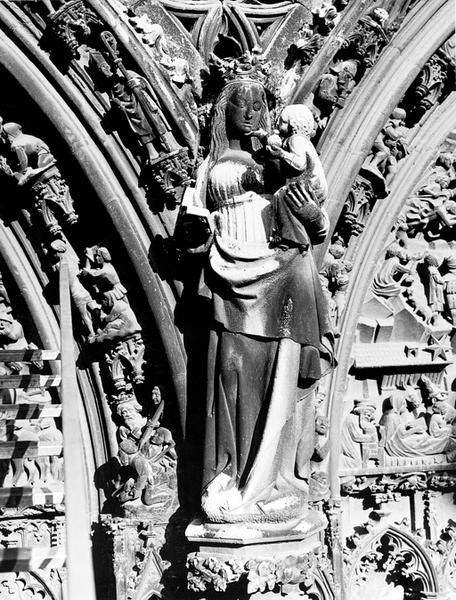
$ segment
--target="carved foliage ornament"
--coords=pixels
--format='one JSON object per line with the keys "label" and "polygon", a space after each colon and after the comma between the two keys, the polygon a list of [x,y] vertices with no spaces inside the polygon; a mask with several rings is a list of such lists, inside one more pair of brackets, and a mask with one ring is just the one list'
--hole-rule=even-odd
{"label": "carved foliage ornament", "polygon": [[320,579],[322,571],[330,578],[331,568],[326,553],[326,549],[322,546],[313,552],[297,556],[291,555],[285,558],[264,558],[250,559],[246,561],[238,558],[227,559],[220,556],[210,556],[198,553],[190,554],[187,559],[188,577],[188,588],[195,592],[213,591],[223,592],[229,589],[230,584],[241,581],[245,584],[247,594],[258,592],[275,591],[286,597],[289,594],[308,594],[317,593],[319,598],[322,588]]}

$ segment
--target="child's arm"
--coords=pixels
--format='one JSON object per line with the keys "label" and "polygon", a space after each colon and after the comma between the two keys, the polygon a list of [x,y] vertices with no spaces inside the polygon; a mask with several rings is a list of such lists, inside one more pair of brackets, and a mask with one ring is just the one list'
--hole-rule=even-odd
{"label": "child's arm", "polygon": [[308,139],[303,136],[294,135],[288,142],[289,151],[285,150],[282,148],[277,149],[277,156],[299,172],[303,172],[308,167],[309,153],[309,145],[311,145]]}

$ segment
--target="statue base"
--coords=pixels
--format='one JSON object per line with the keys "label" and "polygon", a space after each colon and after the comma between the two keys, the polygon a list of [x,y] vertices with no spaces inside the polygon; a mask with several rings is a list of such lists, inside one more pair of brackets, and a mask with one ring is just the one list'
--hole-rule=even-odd
{"label": "statue base", "polygon": [[267,591],[274,595],[295,595],[300,596],[325,578],[331,570],[321,536],[327,524],[326,517],[320,512],[309,509],[301,518],[285,523],[270,525],[264,524],[215,524],[196,519],[186,528],[186,536],[189,541],[198,544],[198,550],[187,557],[188,587],[191,591],[198,593],[204,592],[204,598],[215,597],[222,599],[226,596],[219,594],[223,591],[230,600],[248,596],[252,598]]}
{"label": "statue base", "polygon": [[193,520],[188,526],[185,533],[188,540],[198,544],[200,552],[206,548],[211,548],[215,546],[229,548],[231,554],[238,554],[238,550],[247,549],[252,546],[256,546],[254,552],[258,551],[258,546],[265,547],[275,546],[282,543],[287,544],[318,538],[318,534],[326,528],[327,520],[323,513],[309,508],[306,513],[300,517],[287,522],[270,524],[266,523],[234,523],[213,523],[197,519]]}

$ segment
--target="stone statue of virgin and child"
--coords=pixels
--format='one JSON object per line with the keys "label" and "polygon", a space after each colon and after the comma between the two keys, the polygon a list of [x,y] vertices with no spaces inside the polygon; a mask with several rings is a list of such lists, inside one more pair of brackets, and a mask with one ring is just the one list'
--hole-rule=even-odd
{"label": "stone statue of virgin and child", "polygon": [[202,507],[205,520],[216,523],[281,523],[304,516],[309,498],[310,462],[315,452],[315,387],[332,361],[332,339],[328,312],[312,253],[313,245],[322,242],[327,234],[328,220],[322,205],[327,195],[327,186],[319,158],[310,138],[315,124],[310,110],[301,104],[285,107],[278,120],[278,131],[272,134],[265,89],[256,79],[245,76],[228,82],[217,99],[212,122],[210,153],[200,168],[187,210],[201,216],[206,210],[212,233],[204,248],[208,255],[200,293],[210,294],[213,310],[208,352],[206,414]]}

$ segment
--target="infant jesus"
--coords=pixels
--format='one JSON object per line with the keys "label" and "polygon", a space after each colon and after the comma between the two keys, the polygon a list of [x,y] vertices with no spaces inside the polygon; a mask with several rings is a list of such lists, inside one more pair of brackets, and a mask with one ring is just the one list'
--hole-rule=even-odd
{"label": "infant jesus", "polygon": [[281,187],[274,193],[274,200],[277,225],[274,236],[298,246],[320,243],[326,237],[328,220],[326,213],[321,207],[327,196],[327,183],[319,157],[310,139],[315,129],[315,120],[309,108],[301,104],[285,106],[278,119],[275,132],[270,136],[265,130],[258,130],[252,133],[261,140],[269,156],[279,161]]}

